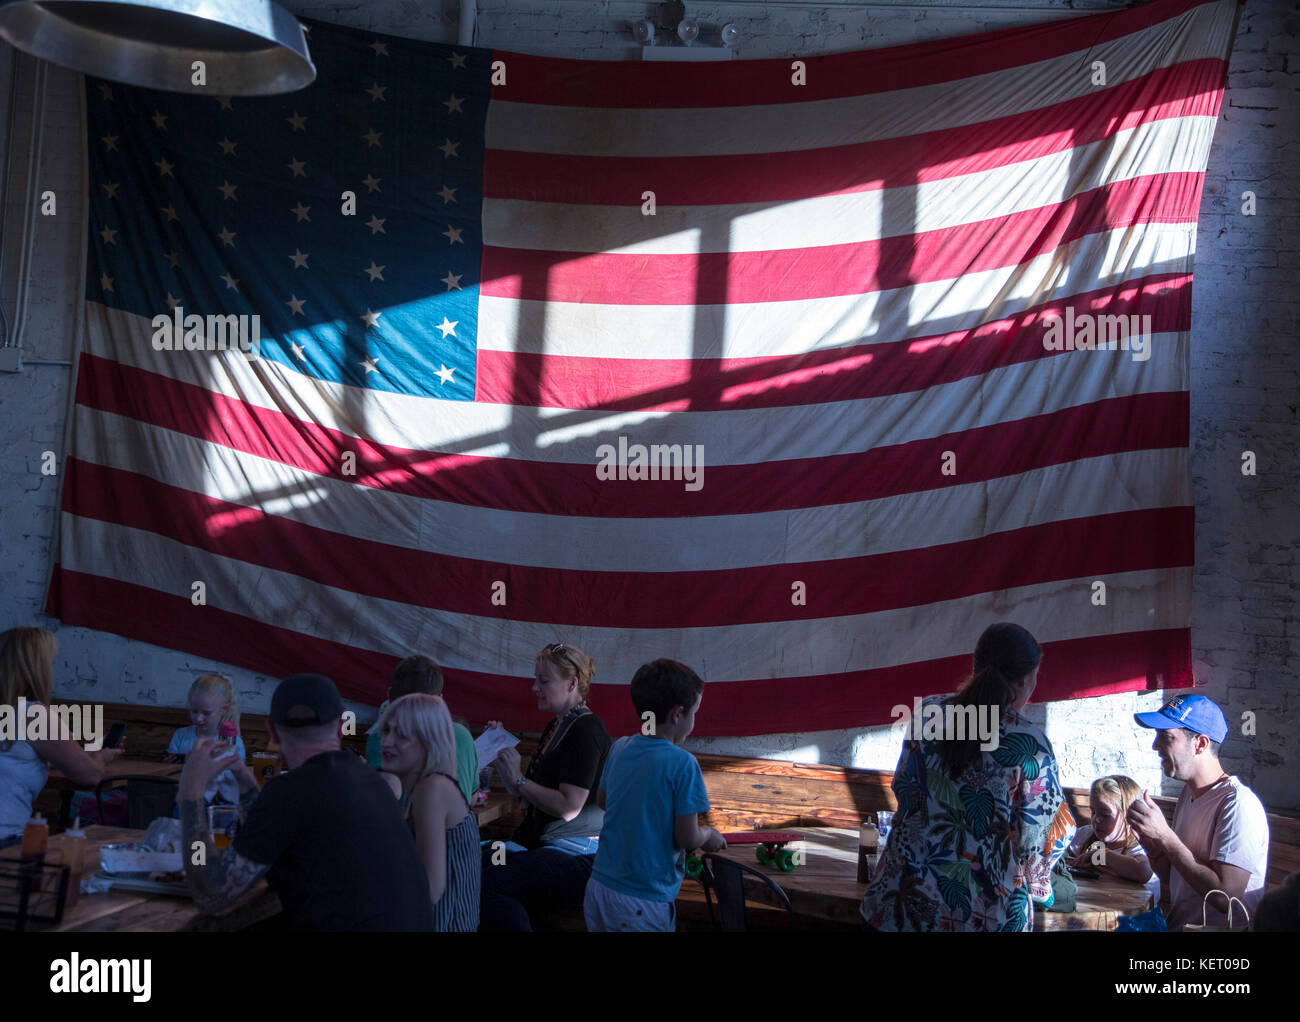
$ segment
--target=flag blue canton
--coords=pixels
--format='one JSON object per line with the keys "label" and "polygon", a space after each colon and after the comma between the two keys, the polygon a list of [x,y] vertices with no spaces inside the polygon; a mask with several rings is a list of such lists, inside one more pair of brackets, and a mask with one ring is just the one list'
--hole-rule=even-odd
{"label": "flag blue canton", "polygon": [[[89,79],[86,83],[91,180],[87,299],[145,316],[168,315],[178,303],[186,315],[260,315],[260,356],[317,378],[366,388],[460,400],[473,400],[481,250],[482,164],[492,51],[419,43],[332,26],[307,38],[319,77],[307,90],[269,98],[223,98],[167,93]],[[347,191],[355,196],[353,210],[345,209]]]}

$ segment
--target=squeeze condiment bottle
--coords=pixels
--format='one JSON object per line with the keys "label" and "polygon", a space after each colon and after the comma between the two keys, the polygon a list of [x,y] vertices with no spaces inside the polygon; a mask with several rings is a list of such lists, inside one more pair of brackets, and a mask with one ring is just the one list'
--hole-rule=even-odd
{"label": "squeeze condiment bottle", "polygon": [[865,884],[869,883],[872,870],[874,866],[879,844],[879,831],[874,823],[868,821],[862,823],[860,829],[859,852],[857,878],[858,884]]}
{"label": "squeeze condiment bottle", "polygon": [[86,848],[85,843],[85,832],[79,826],[79,816],[74,822],[74,827],[66,831],[63,836],[63,861],[69,868],[69,883],[66,908],[71,909],[78,901]]}
{"label": "squeeze condiment bottle", "polygon": [[34,859],[43,860],[47,849],[49,834],[48,822],[42,817],[40,813],[36,813],[25,826],[23,833],[20,854],[23,859]]}

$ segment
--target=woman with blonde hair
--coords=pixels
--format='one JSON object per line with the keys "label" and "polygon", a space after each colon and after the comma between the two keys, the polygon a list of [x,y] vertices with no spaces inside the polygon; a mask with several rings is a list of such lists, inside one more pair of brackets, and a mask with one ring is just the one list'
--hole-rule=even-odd
{"label": "woman with blonde hair", "polygon": [[442,697],[419,693],[400,697],[387,706],[379,726],[382,775],[400,801],[426,873],[434,914],[434,930],[446,932],[475,932],[479,923],[480,849],[477,819],[465,800],[457,778],[456,744],[450,713]]}
{"label": "woman with blonde hair", "polygon": [[[107,775],[106,767],[123,752],[121,748],[87,752],[80,743],[69,738],[61,740],[0,740],[0,847],[17,843],[31,815],[33,801],[45,785],[51,764],[79,785],[94,786]],[[54,634],[42,628],[19,627],[0,634],[0,704],[11,708],[16,716],[20,697],[29,705],[48,705],[52,695],[52,676],[57,644]]]}
{"label": "woman with blonde hair", "polygon": [[491,861],[489,848],[484,866],[480,930],[487,932],[522,931],[550,928],[555,916],[567,910],[581,910],[592,869],[604,814],[595,799],[611,739],[601,720],[585,705],[594,672],[594,660],[578,648],[558,641],[545,647],[535,656],[533,690],[539,709],[554,715],[542,733],[527,769],[522,771],[519,753],[514,747],[503,750],[495,761],[496,770],[509,792],[520,797],[525,807],[524,821],[507,844],[505,863]]}

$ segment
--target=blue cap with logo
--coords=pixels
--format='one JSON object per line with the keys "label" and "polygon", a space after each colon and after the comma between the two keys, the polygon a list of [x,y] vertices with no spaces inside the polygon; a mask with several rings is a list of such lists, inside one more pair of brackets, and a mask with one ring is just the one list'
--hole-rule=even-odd
{"label": "blue cap with logo", "polygon": [[1220,707],[1213,701],[1203,695],[1191,694],[1177,696],[1157,711],[1133,714],[1135,721],[1143,727],[1159,729],[1185,728],[1206,736],[1216,743],[1222,743],[1228,731],[1226,719]]}

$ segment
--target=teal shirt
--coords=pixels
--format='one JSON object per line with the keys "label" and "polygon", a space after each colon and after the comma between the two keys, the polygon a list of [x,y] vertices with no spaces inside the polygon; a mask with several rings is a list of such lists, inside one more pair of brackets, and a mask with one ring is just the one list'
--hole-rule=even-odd
{"label": "teal shirt", "polygon": [[[468,804],[472,805],[473,795],[477,791],[479,768],[477,753],[472,736],[463,725],[453,722],[453,731],[455,736],[458,785]],[[381,740],[379,732],[377,727],[367,735],[366,750],[366,762],[375,769],[382,769],[382,759],[380,749]]]}

